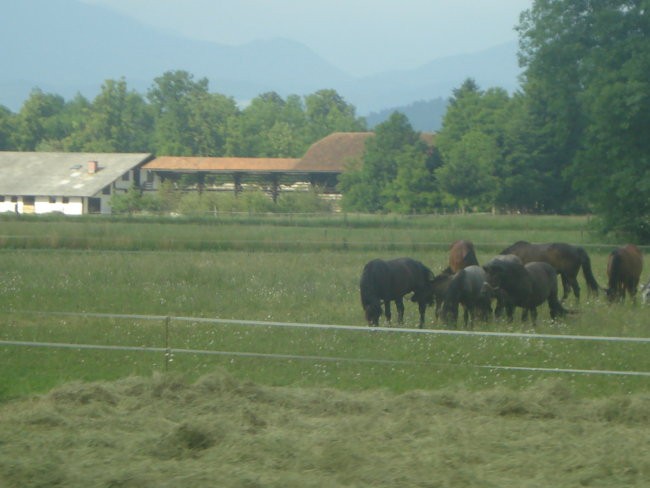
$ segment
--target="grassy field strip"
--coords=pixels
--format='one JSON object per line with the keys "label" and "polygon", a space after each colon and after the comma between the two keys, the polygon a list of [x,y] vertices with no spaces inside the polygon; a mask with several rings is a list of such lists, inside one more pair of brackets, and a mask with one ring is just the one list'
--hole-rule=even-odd
{"label": "grassy field strip", "polygon": [[[54,343],[0,340],[0,345],[46,348],[54,348],[87,350],[134,351],[163,353],[167,355],[174,354],[192,354],[249,358],[333,362],[346,362],[391,365],[417,365],[440,366],[444,363],[437,363],[417,361],[341,357],[283,354],[260,353],[236,351],[220,351],[197,349],[190,349],[168,348],[137,346],[124,346],[68,343]],[[470,364],[469,367],[491,370],[554,373],[581,374],[624,376],[643,376],[650,377],[650,372],[638,371],[598,370],[585,369],[532,367]]]}
{"label": "grassy field strip", "polygon": [[22,311],[22,313],[45,315],[91,318],[131,319],[140,320],[163,321],[167,320],[185,322],[244,325],[272,327],[286,327],[347,330],[374,333],[378,332],[445,335],[498,337],[536,339],[555,339],[589,341],[623,342],[650,343],[650,338],[640,337],[595,336],[562,334],[550,334],[480,331],[437,329],[428,329],[393,327],[377,327],[325,324],[249,320],[175,316],[132,314],[97,313],[87,312],[60,312]]}

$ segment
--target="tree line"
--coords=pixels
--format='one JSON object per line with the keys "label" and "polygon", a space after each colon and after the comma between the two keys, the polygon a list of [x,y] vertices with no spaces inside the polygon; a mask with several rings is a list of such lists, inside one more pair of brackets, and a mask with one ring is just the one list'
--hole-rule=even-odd
{"label": "tree line", "polygon": [[[362,161],[352,162],[338,180],[345,211],[421,213],[440,211],[509,211],[539,213],[597,213],[602,230],[621,233],[640,242],[650,242],[650,80],[650,3],[646,0],[535,0],[531,8],[522,12],[517,28],[520,43],[521,89],[512,95],[499,87],[481,88],[470,78],[454,89],[433,146],[425,143],[403,114],[396,113],[374,129],[375,136],[369,139]],[[128,89],[125,80],[108,80],[92,102],[79,95],[67,102],[59,96],[34,90],[17,114],[0,107],[0,149],[129,152],[151,152],[161,155],[245,156],[250,157],[300,157],[313,142],[335,131],[366,131],[366,121],[334,90],[324,90],[302,97],[293,94],[285,99],[272,92],[258,96],[242,109],[230,97],[209,91],[207,79],[196,80],[185,71],[170,71],[155,79],[145,96]]]}
{"label": "tree line", "polygon": [[354,107],[343,99],[335,90],[325,89],[306,96],[291,95],[284,99],[273,91],[255,97],[245,108],[240,108],[232,97],[210,92],[206,78],[195,80],[193,75],[184,70],[167,71],[155,79],[145,95],[129,89],[124,79],[105,81],[98,95],[91,102],[80,94],[67,101],[61,96],[34,89],[16,114],[0,106],[0,149],[24,151],[115,152],[150,152],[160,155],[186,156],[301,157],[311,144],[333,132],[366,130],[365,120],[357,116]]}

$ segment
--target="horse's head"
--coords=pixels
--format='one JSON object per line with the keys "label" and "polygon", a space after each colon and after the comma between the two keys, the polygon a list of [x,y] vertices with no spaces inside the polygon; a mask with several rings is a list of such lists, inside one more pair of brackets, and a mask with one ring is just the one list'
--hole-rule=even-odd
{"label": "horse's head", "polygon": [[377,326],[379,323],[379,319],[381,315],[381,305],[379,301],[373,301],[364,305],[365,318],[369,325],[373,326],[371,325]]}

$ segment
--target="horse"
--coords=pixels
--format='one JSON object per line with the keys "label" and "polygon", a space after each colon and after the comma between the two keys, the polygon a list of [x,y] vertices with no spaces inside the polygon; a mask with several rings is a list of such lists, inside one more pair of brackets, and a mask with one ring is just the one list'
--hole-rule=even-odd
{"label": "horse", "polygon": [[[498,290],[493,293],[491,298],[496,298],[496,303],[494,311],[495,318],[500,318],[503,314],[504,309],[508,308],[509,299],[507,295],[502,290]],[[523,263],[519,257],[513,254],[501,254],[496,256],[490,261],[486,264],[489,264],[494,261],[504,261],[517,263],[523,265]]]}
{"label": "horse", "polygon": [[483,292],[488,296],[495,293],[504,295],[506,299],[505,306],[508,320],[512,321],[515,307],[523,308],[522,321],[526,321],[530,312],[532,324],[535,325],[537,316],[537,307],[546,301],[549,306],[551,319],[566,315],[569,311],[562,306],[558,298],[557,273],[554,267],[545,262],[530,262],[524,265],[512,260],[493,260],[483,266],[486,273],[486,281]]}
{"label": "horse", "polygon": [[452,275],[464,268],[468,266],[479,264],[475,253],[474,247],[472,242],[468,240],[457,240],[451,244],[449,251],[449,256],[448,267],[442,272]]}
{"label": "horse", "polygon": [[491,307],[490,298],[482,293],[484,283],[486,278],[486,274],[483,268],[477,265],[470,265],[460,270],[450,279],[445,296],[442,311],[443,319],[450,325],[455,326],[458,316],[458,308],[462,303],[464,310],[464,324],[467,329],[469,324],[477,319],[486,323],[491,312]]}
{"label": "horse", "polygon": [[565,243],[532,244],[526,241],[519,241],[503,250],[500,254],[513,254],[518,256],[524,264],[535,261],[546,262],[554,267],[561,278],[563,286],[563,300],[567,299],[571,288],[578,301],[580,297],[580,289],[577,279],[578,271],[582,268],[584,277],[589,288],[594,294],[598,294],[599,286],[592,272],[590,259],[584,248]]}
{"label": "horse", "polygon": [[636,302],[636,295],[641,273],[643,266],[643,257],[641,252],[638,247],[632,244],[628,244],[614,250],[609,254],[607,267],[608,285],[606,292],[609,301],[612,302],[618,301],[623,302],[625,298],[626,290],[632,300]]}
{"label": "horse", "polygon": [[394,300],[398,313],[398,323],[402,325],[404,312],[403,297],[410,292],[414,292],[411,300],[418,303],[420,317],[419,328],[423,327],[426,308],[433,300],[433,289],[431,283],[434,278],[434,274],[430,269],[420,262],[407,257],[389,260],[375,259],[370,261],[364,266],[360,281],[360,289],[361,303],[365,313],[365,317],[369,325],[377,326],[382,312],[382,301],[384,306],[384,313],[388,322],[392,321],[390,302]]}

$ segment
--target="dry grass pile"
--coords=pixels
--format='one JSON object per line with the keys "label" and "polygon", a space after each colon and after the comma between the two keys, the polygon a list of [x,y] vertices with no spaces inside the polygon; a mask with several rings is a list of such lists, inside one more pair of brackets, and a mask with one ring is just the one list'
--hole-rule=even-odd
{"label": "dry grass pile", "polygon": [[524,391],[497,389],[474,392],[461,390],[415,391],[398,395],[385,391],[346,392],[337,390],[264,387],[239,381],[219,371],[192,383],[168,374],[149,378],[131,378],[111,383],[71,383],[41,396],[0,405],[0,486],[7,487],[213,487],[317,487],[340,486],[501,487],[649,486],[650,482],[650,396],[641,394],[603,399],[579,399],[561,382],[544,382]]}

